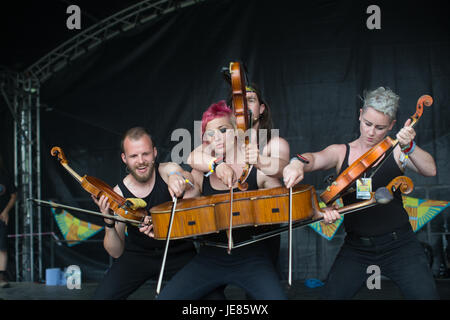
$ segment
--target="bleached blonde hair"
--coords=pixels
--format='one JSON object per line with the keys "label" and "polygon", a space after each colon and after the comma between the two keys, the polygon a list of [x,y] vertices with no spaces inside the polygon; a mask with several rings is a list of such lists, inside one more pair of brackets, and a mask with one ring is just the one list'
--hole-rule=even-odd
{"label": "bleached blonde hair", "polygon": [[370,107],[389,116],[392,122],[396,117],[397,111],[399,107],[399,101],[400,97],[388,88],[380,87],[376,89],[371,91],[364,91],[363,104],[362,108],[364,113],[368,107]]}

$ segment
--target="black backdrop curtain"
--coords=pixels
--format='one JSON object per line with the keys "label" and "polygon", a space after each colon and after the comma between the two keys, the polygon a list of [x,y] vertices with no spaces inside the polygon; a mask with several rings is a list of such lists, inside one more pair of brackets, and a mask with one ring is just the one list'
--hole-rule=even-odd
{"label": "black backdrop curtain", "polygon": [[[433,154],[438,164],[438,176],[424,179],[411,173],[416,185],[444,186],[430,196],[435,199],[450,200],[447,183],[449,176],[449,110],[450,60],[449,24],[443,1],[430,1],[419,5],[405,1],[377,1],[381,11],[381,30],[368,30],[366,8],[373,3],[362,1],[313,1],[309,2],[253,0],[241,1],[208,1],[165,15],[145,25],[117,37],[78,59],[43,84],[41,102],[47,110],[41,114],[44,198],[52,198],[67,204],[96,209],[91,199],[50,155],[50,148],[56,145],[63,148],[71,166],[79,173],[98,177],[113,186],[127,173],[120,159],[119,141],[122,133],[129,127],[140,125],[147,127],[156,139],[160,161],[171,161],[171,149],[180,141],[170,141],[174,129],[185,128],[194,136],[194,121],[199,121],[204,110],[212,103],[227,97],[229,87],[219,72],[232,61],[243,61],[247,66],[250,80],[258,84],[272,109],[275,127],[290,144],[291,153],[317,151],[330,144],[347,142],[359,135],[358,115],[363,91],[381,86],[392,88],[401,98],[398,122],[390,136],[398,131],[409,116],[414,113],[417,100],[424,93],[434,97],[434,106],[426,109],[417,129],[417,143]],[[310,230],[297,231],[297,278],[324,277],[334,257],[338,244],[322,243],[320,237]],[[100,279],[109,261],[100,241],[71,247],[56,246],[56,266],[80,265],[87,279]],[[333,172],[318,172],[306,175],[304,183],[313,185],[319,190],[324,187],[323,178]],[[101,219],[75,214],[82,219],[101,224]],[[51,215],[47,215],[45,228],[50,228]],[[104,235],[100,233],[92,239],[100,240]]]}

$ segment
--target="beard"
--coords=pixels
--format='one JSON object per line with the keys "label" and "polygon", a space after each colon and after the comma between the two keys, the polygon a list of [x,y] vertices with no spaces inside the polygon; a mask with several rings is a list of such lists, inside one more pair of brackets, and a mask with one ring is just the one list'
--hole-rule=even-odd
{"label": "beard", "polygon": [[[138,182],[143,183],[148,182],[152,176],[155,168],[154,163],[145,163],[136,165],[134,168],[131,168],[127,165],[128,170],[130,173]],[[146,173],[142,174],[138,173],[137,169],[140,167],[144,167],[144,166],[148,167],[148,171]]]}

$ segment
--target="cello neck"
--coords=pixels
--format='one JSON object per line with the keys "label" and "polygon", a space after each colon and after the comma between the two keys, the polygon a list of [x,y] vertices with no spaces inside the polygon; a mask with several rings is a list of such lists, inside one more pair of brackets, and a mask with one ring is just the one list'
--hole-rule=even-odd
{"label": "cello neck", "polygon": [[375,199],[374,193],[372,193],[371,198],[367,200],[345,206],[338,209],[337,208],[338,213],[342,215],[360,210],[367,208],[376,204],[377,204],[376,200]]}

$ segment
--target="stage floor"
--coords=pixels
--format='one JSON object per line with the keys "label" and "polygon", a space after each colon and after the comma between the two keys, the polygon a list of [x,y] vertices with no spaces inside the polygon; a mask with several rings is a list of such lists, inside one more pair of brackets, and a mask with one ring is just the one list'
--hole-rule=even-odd
{"label": "stage floor", "polygon": [[[46,286],[46,284],[26,282],[10,282],[10,287],[6,288],[0,289],[0,300],[89,300],[97,287],[98,283],[83,283],[80,289],[69,289],[65,286]],[[377,289],[369,290],[364,286],[353,299],[357,300],[397,300],[403,298],[397,286],[391,280],[381,280],[381,289]],[[293,283],[292,287],[287,290],[289,300],[315,300],[319,298],[319,294],[320,288],[309,288],[305,286],[303,281],[298,281]],[[155,296],[156,283],[152,281],[145,284],[129,297],[129,300],[153,300]],[[446,300],[450,300],[450,279],[436,279],[437,286],[441,299]],[[228,286],[225,291],[228,300],[246,300],[245,292],[239,288],[232,286]]]}

